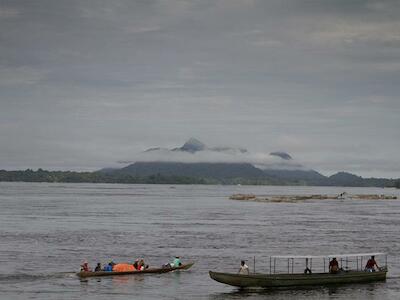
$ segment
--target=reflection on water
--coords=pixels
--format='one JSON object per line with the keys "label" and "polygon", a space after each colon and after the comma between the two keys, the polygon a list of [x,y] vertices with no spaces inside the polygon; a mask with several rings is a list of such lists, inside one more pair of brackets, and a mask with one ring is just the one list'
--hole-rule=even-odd
{"label": "reflection on water", "polygon": [[112,283],[115,288],[118,288],[122,286],[131,285],[140,286],[140,283],[144,280],[143,276],[138,275],[132,276],[127,276],[112,276]]}
{"label": "reflection on water", "polygon": [[[400,201],[388,200],[340,200],[310,201],[302,203],[261,203],[228,200],[230,194],[338,194],[344,192],[356,194],[393,194],[399,196],[400,190],[361,188],[307,187],[187,186],[88,184],[56,184],[0,183],[0,292],[4,299],[111,299],[332,299],[399,299],[400,254]],[[257,272],[269,272],[269,256],[279,254],[316,255],[338,253],[371,252],[389,252],[389,273],[387,282],[373,284],[272,291],[242,291],[210,280],[208,270],[237,272],[241,259],[247,260],[251,267],[255,255]],[[162,266],[176,255],[182,256],[183,261],[196,261],[195,265],[188,271],[132,276],[117,276],[79,280],[74,272],[85,258],[94,266],[95,262],[129,261],[137,257],[144,257],[150,266]]]}
{"label": "reflection on water", "polygon": [[181,275],[181,271],[176,271],[178,272],[173,272],[173,277],[172,275],[173,281],[173,283],[176,288],[181,284],[181,280],[180,279]]}
{"label": "reflection on water", "polygon": [[361,285],[344,285],[324,286],[320,286],[304,288],[278,289],[271,290],[261,289],[236,289],[230,292],[212,294],[207,298],[211,300],[255,299],[317,299],[325,298],[332,299],[343,298],[347,300],[350,294],[352,299],[376,299],[375,296],[380,294],[375,292],[376,290],[384,287],[371,283],[373,284]]}

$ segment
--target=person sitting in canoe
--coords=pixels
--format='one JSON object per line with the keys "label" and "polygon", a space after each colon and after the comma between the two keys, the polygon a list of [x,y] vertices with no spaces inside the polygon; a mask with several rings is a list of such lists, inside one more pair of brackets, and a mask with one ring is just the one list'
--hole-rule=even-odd
{"label": "person sitting in canoe", "polygon": [[371,257],[367,262],[366,266],[365,267],[365,271],[370,272],[375,272],[375,265],[378,269],[379,271],[379,266],[377,264],[375,260],[375,256],[371,256]]}
{"label": "person sitting in canoe", "polygon": [[239,268],[238,274],[245,275],[249,275],[249,268],[246,264],[244,260],[242,260],[241,263],[240,270]]}
{"label": "person sitting in canoe", "polygon": [[139,261],[140,260],[136,259],[133,264],[134,267],[137,271],[139,267]]}
{"label": "person sitting in canoe", "polygon": [[113,266],[116,264],[112,261],[110,262],[106,265],[104,266],[103,271],[112,272],[113,268]]}
{"label": "person sitting in canoe", "polygon": [[335,257],[333,258],[332,259],[329,264],[329,272],[333,274],[338,273],[339,269],[339,265],[338,262]]}
{"label": "person sitting in canoe", "polygon": [[182,266],[182,264],[179,256],[176,256],[174,260],[174,267],[178,267]]}
{"label": "person sitting in canoe", "polygon": [[97,272],[102,271],[101,264],[102,263],[97,263],[97,264],[94,271]]}
{"label": "person sitting in canoe", "polygon": [[146,267],[145,266],[144,259],[139,259],[141,260],[135,260],[134,264],[133,265],[135,269],[139,271],[143,271]]}
{"label": "person sitting in canoe", "polygon": [[172,268],[180,267],[182,264],[179,256],[176,256],[172,263],[170,264]]}
{"label": "person sitting in canoe", "polygon": [[91,271],[87,261],[86,260],[82,263],[81,267],[81,271],[89,272]]}
{"label": "person sitting in canoe", "polygon": [[[182,266],[182,264],[179,256],[175,256],[174,260],[172,261],[174,262],[167,263],[162,265],[162,268],[168,268],[166,269],[172,268],[176,268]],[[146,267],[147,269],[147,266]]]}
{"label": "person sitting in canoe", "polygon": [[145,270],[145,269],[149,267],[145,265],[144,259],[140,259],[138,266],[138,270],[141,271]]}

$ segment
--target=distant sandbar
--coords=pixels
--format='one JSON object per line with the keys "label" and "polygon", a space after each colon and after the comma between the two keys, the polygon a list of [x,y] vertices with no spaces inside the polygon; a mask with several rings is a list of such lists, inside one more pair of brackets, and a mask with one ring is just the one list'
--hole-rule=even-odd
{"label": "distant sandbar", "polygon": [[287,202],[289,203],[302,202],[310,200],[344,200],[348,199],[365,200],[393,200],[397,199],[397,196],[378,194],[355,194],[353,195],[344,193],[337,195],[320,194],[312,195],[265,195],[243,194],[236,194],[232,195],[229,199],[234,200],[248,201],[261,202]]}

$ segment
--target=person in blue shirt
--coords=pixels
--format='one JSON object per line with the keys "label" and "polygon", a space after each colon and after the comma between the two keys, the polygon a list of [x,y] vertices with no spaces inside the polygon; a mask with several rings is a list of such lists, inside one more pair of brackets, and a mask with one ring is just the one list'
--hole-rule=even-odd
{"label": "person in blue shirt", "polygon": [[103,270],[106,271],[107,271],[111,272],[113,268],[114,263],[112,262],[111,262],[105,266]]}

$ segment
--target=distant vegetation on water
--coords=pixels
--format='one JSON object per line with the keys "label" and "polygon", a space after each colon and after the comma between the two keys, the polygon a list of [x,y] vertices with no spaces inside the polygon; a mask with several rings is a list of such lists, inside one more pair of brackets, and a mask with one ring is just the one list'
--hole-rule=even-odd
{"label": "distant vegetation on water", "polygon": [[238,184],[247,185],[293,185],[336,186],[385,187],[395,187],[400,188],[400,180],[379,178],[364,178],[349,173],[341,172],[334,175],[316,180],[316,178],[307,176],[299,177],[278,176],[271,174],[253,174],[247,171],[242,173],[238,172],[239,168],[243,170],[243,166],[237,166],[229,172],[224,165],[222,173],[222,166],[209,166],[210,168],[201,167],[202,172],[198,172],[198,169],[193,169],[191,173],[180,172],[170,173],[158,170],[151,174],[147,172],[133,173],[126,170],[103,170],[92,172],[58,171],[50,171],[39,169],[35,171],[31,169],[20,171],[12,171],[0,170],[0,181],[13,182],[44,182],[89,183],[116,183],[139,184],[229,184],[237,185]]}
{"label": "distant vegetation on water", "polygon": [[40,169],[36,171],[29,169],[22,171],[12,171],[0,170],[0,181],[15,182],[51,182],[58,183],[56,182],[73,183],[130,183],[153,184],[202,184],[213,183],[200,178],[193,178],[182,176],[165,176],[158,174],[147,176],[134,176],[127,174],[111,174],[95,171],[97,172],[86,172],[64,171],[48,171]]}

